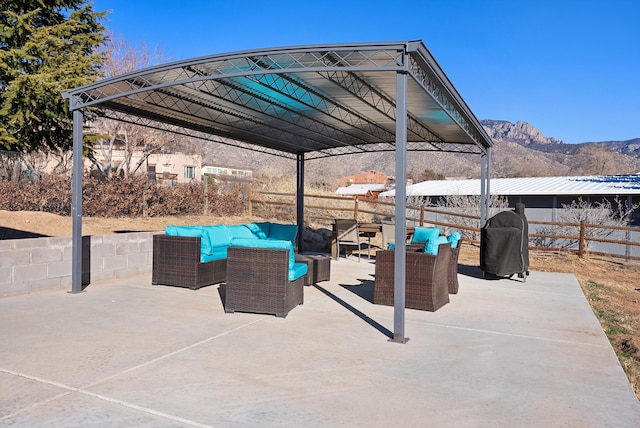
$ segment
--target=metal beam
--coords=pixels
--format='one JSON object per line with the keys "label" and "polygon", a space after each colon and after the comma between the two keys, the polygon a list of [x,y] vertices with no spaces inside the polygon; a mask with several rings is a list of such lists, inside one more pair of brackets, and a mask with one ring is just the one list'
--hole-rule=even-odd
{"label": "metal beam", "polygon": [[487,150],[486,179],[486,208],[487,218],[485,219],[487,222],[491,214],[491,210],[490,212],[491,204],[491,193],[490,189],[491,173],[492,153],[492,149],[490,146]]}
{"label": "metal beam", "polygon": [[82,263],[83,259],[82,244],[82,198],[83,150],[83,114],[82,110],[78,109],[73,111],[73,155],[72,178],[72,288],[71,293],[77,293],[82,292]]}
{"label": "metal beam", "polygon": [[298,228],[297,242],[298,252],[302,252],[303,250],[302,244],[303,240],[304,222],[304,154],[298,154],[296,158],[297,166],[296,196],[296,217]]}
{"label": "metal beam", "polygon": [[395,158],[396,192],[395,215],[395,227],[396,245],[394,253],[394,330],[392,342],[405,343],[409,340],[405,335],[405,314],[406,252],[404,243],[406,235],[406,198],[407,124],[407,73],[398,71],[396,79],[396,141]]}
{"label": "metal beam", "polygon": [[480,182],[480,228],[484,227],[486,223],[487,219],[487,209],[486,200],[487,196],[486,179],[486,161],[487,155],[482,155],[480,161],[481,161],[480,168],[480,175],[481,173]]}

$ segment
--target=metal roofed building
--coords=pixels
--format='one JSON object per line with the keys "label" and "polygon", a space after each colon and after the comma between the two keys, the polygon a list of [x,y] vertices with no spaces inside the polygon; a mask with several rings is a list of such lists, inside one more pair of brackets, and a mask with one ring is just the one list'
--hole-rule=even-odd
{"label": "metal roofed building", "polygon": [[[640,174],[622,175],[539,177],[515,178],[493,178],[490,182],[490,194],[508,198],[509,207],[514,208],[516,203],[524,203],[526,207],[526,216],[531,221],[562,222],[561,215],[566,206],[579,199],[595,204],[607,201],[613,203],[617,199],[628,206],[640,203]],[[439,199],[451,195],[462,195],[479,196],[481,192],[480,179],[471,179],[467,180],[437,180],[421,182],[406,187],[407,196],[417,196],[425,199],[434,206]],[[636,232],[630,233],[616,232],[609,239],[640,241],[640,233]],[[607,244],[598,244],[593,246],[593,251],[603,251],[620,253],[620,247]],[[640,225],[640,210],[636,210],[632,214],[631,225]],[[431,213],[425,213],[425,219],[438,221],[438,215]],[[381,198],[395,196],[395,190],[380,193]],[[639,247],[631,247],[631,255],[640,255]],[[530,233],[536,233],[536,224],[529,227]]]}
{"label": "metal roofed building", "polygon": [[[629,204],[640,203],[640,173],[629,175],[577,176],[512,178],[492,178],[490,184],[490,191],[492,195],[504,196],[508,198],[510,207],[515,207],[515,203],[524,203],[527,208],[527,218],[542,221],[557,221],[557,215],[558,209],[562,209],[563,204],[569,204],[578,198],[594,203],[600,202],[605,198],[611,202],[617,197]],[[481,188],[479,178],[468,180],[435,180],[418,183],[408,186],[406,192],[407,196],[420,196],[430,198],[430,202],[435,203],[437,199],[449,195],[480,195]],[[381,193],[381,197],[395,197],[395,191],[391,190]]]}

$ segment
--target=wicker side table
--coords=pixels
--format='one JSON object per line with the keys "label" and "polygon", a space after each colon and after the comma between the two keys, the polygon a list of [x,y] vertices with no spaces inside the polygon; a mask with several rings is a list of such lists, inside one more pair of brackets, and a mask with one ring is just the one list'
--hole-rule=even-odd
{"label": "wicker side table", "polygon": [[311,285],[320,282],[330,280],[330,267],[331,257],[318,255],[308,255],[296,254],[295,259],[296,263],[306,263],[308,266],[308,272],[305,281],[305,285]]}

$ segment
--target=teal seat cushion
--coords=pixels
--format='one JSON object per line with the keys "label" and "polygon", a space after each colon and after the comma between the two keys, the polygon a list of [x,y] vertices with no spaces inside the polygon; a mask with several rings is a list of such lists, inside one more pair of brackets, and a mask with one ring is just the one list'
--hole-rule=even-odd
{"label": "teal seat cushion", "polygon": [[201,226],[166,226],[165,230],[165,234],[168,236],[197,237],[201,238],[201,248],[200,257],[202,262],[203,257],[207,256],[212,254],[212,250],[209,239],[208,235]]}
{"label": "teal seat cushion", "polygon": [[208,261],[221,259],[225,259],[227,258],[227,254],[228,246],[220,246],[222,247],[217,247],[212,249],[212,253],[209,257]]}
{"label": "teal seat cushion", "polygon": [[257,246],[260,244],[255,244],[255,241],[262,241],[262,240],[258,238],[253,237],[251,238],[232,238],[230,242],[230,246],[256,247],[261,248],[261,247]]}
{"label": "teal seat cushion", "polygon": [[447,241],[451,243],[451,248],[455,248],[454,249],[458,247],[459,240],[461,239],[461,235],[459,232],[455,231],[456,232],[452,232],[447,238]]}
{"label": "teal seat cushion", "polygon": [[290,242],[295,246],[298,230],[298,226],[296,225],[287,224],[271,223],[270,227],[270,231],[268,236],[270,240],[285,240]]}
{"label": "teal seat cushion", "polygon": [[294,268],[289,269],[288,274],[288,279],[289,281],[293,281],[299,278],[304,275],[308,273],[308,267],[307,263],[295,263],[293,267]]}
{"label": "teal seat cushion", "polygon": [[412,236],[412,242],[426,242],[430,239],[436,239],[440,234],[439,228],[435,227],[422,227],[418,226],[414,228],[413,238]]}
{"label": "teal seat cushion", "polygon": [[437,255],[438,251],[439,245],[448,243],[447,237],[443,236],[439,236],[434,239],[430,239],[426,241],[424,249],[424,252],[431,255]]}
{"label": "teal seat cushion", "polygon": [[243,225],[231,225],[227,226],[229,232],[232,238],[255,238],[255,236],[252,232],[248,225],[241,224]]}
{"label": "teal seat cushion", "polygon": [[210,243],[212,249],[220,247],[225,247],[229,245],[231,241],[231,233],[226,225],[215,225],[211,226],[202,226],[203,230],[207,233]]}
{"label": "teal seat cushion", "polygon": [[268,239],[270,231],[270,227],[271,223],[269,222],[261,222],[257,223],[252,223],[250,224],[250,228],[255,236],[256,236],[261,239]]}

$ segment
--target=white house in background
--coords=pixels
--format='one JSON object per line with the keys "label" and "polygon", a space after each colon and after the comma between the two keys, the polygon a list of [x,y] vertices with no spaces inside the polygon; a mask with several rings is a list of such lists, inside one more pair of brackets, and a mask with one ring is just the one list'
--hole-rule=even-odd
{"label": "white house in background", "polygon": [[187,183],[193,181],[201,181],[202,177],[202,155],[177,153],[167,154],[163,153],[161,154],[151,154],[145,162],[148,178],[157,181],[162,184]]}
{"label": "white house in background", "polygon": [[214,176],[218,178],[227,180],[232,179],[249,179],[253,178],[253,170],[244,168],[225,166],[218,165],[212,164],[204,164],[202,168],[202,173],[205,174]]}
{"label": "white house in background", "polygon": [[[628,175],[578,176],[517,178],[491,178],[489,190],[491,194],[506,197],[510,208],[514,208],[516,203],[524,203],[526,216],[529,221],[537,221],[560,222],[560,213],[564,210],[563,205],[568,205],[580,198],[584,201],[592,203],[602,202],[606,200],[612,203],[617,199],[628,206],[640,203],[640,174]],[[460,195],[479,196],[481,191],[481,183],[479,179],[469,180],[441,180],[427,181],[407,186],[406,195],[422,197],[434,206],[440,198],[450,195]],[[640,241],[640,232],[616,233],[609,239]],[[640,209],[632,212],[631,225],[640,226]],[[381,198],[395,196],[395,189],[380,194]],[[425,213],[425,220],[437,220],[437,214]],[[640,247],[632,246],[630,255],[640,255]],[[535,233],[539,226],[533,225],[529,227],[530,233]],[[594,251],[598,251],[596,247],[608,246],[606,244],[599,244],[594,247]]]}

